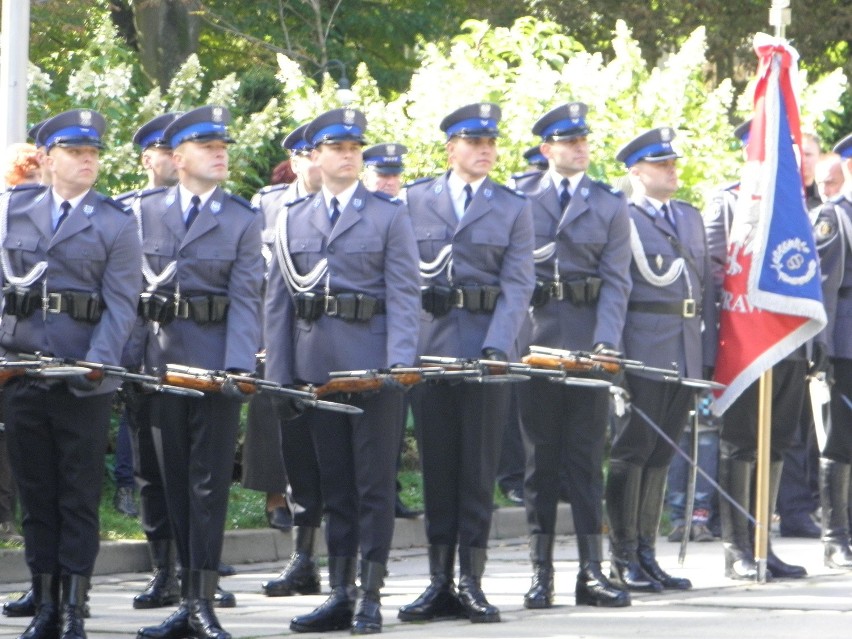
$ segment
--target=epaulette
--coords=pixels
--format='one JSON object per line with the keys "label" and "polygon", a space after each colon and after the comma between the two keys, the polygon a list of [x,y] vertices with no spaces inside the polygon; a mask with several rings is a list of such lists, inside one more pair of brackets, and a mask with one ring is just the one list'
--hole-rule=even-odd
{"label": "epaulette", "polygon": [[40,189],[44,190],[48,187],[44,184],[36,183],[26,183],[8,187],[6,191],[15,192],[21,192]]}
{"label": "epaulette", "polygon": [[153,187],[149,188],[141,189],[137,192],[138,197],[145,197],[167,191],[171,187],[163,186]]}
{"label": "epaulette", "polygon": [[670,201],[677,203],[679,207],[684,207],[692,209],[700,215],[699,209],[692,204],[686,201],[677,199],[673,199]]}
{"label": "epaulette", "polygon": [[308,194],[289,202],[284,203],[288,208],[293,206],[294,205],[305,201],[306,200],[310,199],[314,194]]}
{"label": "epaulette", "polygon": [[535,170],[526,172],[514,174],[510,178],[516,182],[520,180],[524,180],[529,179],[533,177],[538,177],[542,175],[545,171],[538,170]]}
{"label": "epaulette", "polygon": [[232,193],[228,193],[228,195],[231,199],[244,207],[252,212],[256,212],[256,210],[249,201],[242,197],[238,195]]}
{"label": "epaulette", "polygon": [[103,194],[98,193],[98,196],[101,202],[105,204],[109,205],[121,212],[128,215],[132,213],[132,210],[128,206],[117,201],[110,196]]}
{"label": "epaulette", "polygon": [[264,195],[273,192],[281,190],[285,190],[291,186],[291,184],[287,184],[281,183],[282,184],[267,185],[261,188],[258,192],[259,195]]}
{"label": "epaulette", "polygon": [[526,199],[527,195],[523,191],[517,190],[505,185],[499,184],[497,186],[506,191],[522,199]]}
{"label": "epaulette", "polygon": [[381,199],[398,205],[404,203],[401,199],[395,196],[391,196],[384,192],[380,191],[375,191],[371,193],[377,197]]}
{"label": "epaulette", "polygon": [[132,200],[140,194],[140,190],[136,189],[138,190],[134,190],[122,193],[118,195],[113,196],[114,200],[123,204],[128,200]]}
{"label": "epaulette", "polygon": [[608,183],[598,180],[593,180],[593,183],[597,185],[606,191],[613,195],[618,196],[623,195],[623,191],[620,190]]}
{"label": "epaulette", "polygon": [[439,176],[430,176],[432,177],[426,176],[428,177],[422,177],[407,183],[402,187],[407,189],[407,188],[435,180]]}

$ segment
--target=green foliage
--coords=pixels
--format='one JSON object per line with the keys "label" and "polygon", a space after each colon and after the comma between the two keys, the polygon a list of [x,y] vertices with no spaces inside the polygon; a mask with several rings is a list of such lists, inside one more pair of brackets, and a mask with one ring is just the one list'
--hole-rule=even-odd
{"label": "green foliage", "polygon": [[[589,103],[593,160],[591,175],[612,183],[625,173],[614,157],[617,149],[643,129],[669,124],[679,132],[676,142],[683,155],[681,196],[701,205],[707,192],[736,177],[740,154],[731,137],[730,112],[742,116],[750,110],[748,89],[738,97],[732,79],[708,81],[705,30],[700,27],[655,67],[649,64],[625,23],[619,22],[610,43],[611,57],[588,50],[556,24],[524,16],[508,27],[493,27],[482,21],[464,21],[461,33],[448,42],[418,42],[418,64],[407,90],[388,100],[365,64],[359,64],[353,75],[354,105],[366,112],[370,141],[400,141],[411,149],[406,161],[408,179],[445,171],[444,141],[437,124],[450,111],[469,102],[492,101],[502,105],[500,161],[492,177],[502,181],[523,167],[521,152],[537,141],[529,131],[538,116],[558,104],[577,99]],[[31,122],[71,106],[87,106],[104,111],[110,123],[99,188],[115,194],[141,184],[137,152],[129,142],[136,127],[158,113],[212,103],[230,107],[234,116],[230,189],[248,197],[267,181],[270,167],[282,157],[277,143],[289,129],[338,104],[335,80],[326,75],[320,81],[304,73],[298,61],[278,53],[277,86],[263,69],[249,73],[215,76],[191,55],[164,92],[141,89],[138,67],[104,12],[93,21],[83,49],[68,54],[77,63],[64,80],[62,73],[34,73],[31,80]],[[831,132],[846,79],[839,70],[810,83],[805,73],[800,74],[804,126]]]}

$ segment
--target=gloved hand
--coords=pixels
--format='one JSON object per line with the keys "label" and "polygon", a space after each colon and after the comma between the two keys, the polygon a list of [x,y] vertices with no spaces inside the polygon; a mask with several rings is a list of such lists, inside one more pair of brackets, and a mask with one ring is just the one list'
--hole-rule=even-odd
{"label": "gloved hand", "polygon": [[[240,389],[238,382],[234,381],[231,377],[227,377],[221,387],[221,394],[226,397],[237,401],[241,403],[247,403],[251,398],[254,393],[246,392]],[[248,373],[237,371],[229,371],[229,372],[241,375],[248,375]]]}
{"label": "gloved hand", "polygon": [[618,350],[616,346],[608,342],[599,342],[594,345],[593,350],[592,349],[593,354],[601,355],[611,357],[622,358],[623,354]]}
{"label": "gloved hand", "polygon": [[499,349],[492,347],[484,347],[481,352],[483,359],[494,361],[505,362],[509,362],[508,356],[505,352]]}
{"label": "gloved hand", "polygon": [[828,376],[831,367],[831,363],[826,343],[820,342],[813,342],[811,360],[809,370],[809,374],[814,376],[820,373],[824,373]]}
{"label": "gloved hand", "polygon": [[294,419],[303,414],[305,410],[305,406],[302,401],[295,397],[280,396],[277,404],[279,416],[282,421],[289,421]]}
{"label": "gloved hand", "polygon": [[85,392],[95,391],[101,384],[103,377],[104,376],[97,371],[93,371],[88,373],[71,376],[64,378],[69,389]]}

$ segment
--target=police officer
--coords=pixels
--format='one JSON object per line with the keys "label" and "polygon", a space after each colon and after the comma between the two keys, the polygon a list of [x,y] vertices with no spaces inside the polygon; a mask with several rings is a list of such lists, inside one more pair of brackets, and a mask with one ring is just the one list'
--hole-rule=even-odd
{"label": "police officer", "polygon": [[[590,162],[586,104],[575,102],[553,108],[534,124],[533,133],[542,137],[541,151],[548,161],[549,169],[516,180],[516,187],[527,194],[531,202],[536,229],[536,287],[532,299],[528,344],[618,354],[630,290],[630,228],[626,197],[605,184],[590,179],[586,173]],[[603,457],[609,419],[609,391],[606,383],[589,387],[557,384],[535,378],[518,389],[526,454],[525,503],[530,533],[530,551],[533,567],[532,585],[523,602],[526,608],[547,608],[553,604],[553,544],[560,487],[559,474],[562,448],[568,453],[565,464],[580,558],[575,594],[577,605],[629,606],[629,593],[614,587],[601,572],[602,540]]]}
{"label": "police officer", "polygon": [[527,163],[529,169],[533,170],[544,171],[549,168],[549,160],[541,151],[540,145],[536,145],[529,148],[523,153],[523,157]]}
{"label": "police officer", "polygon": [[395,142],[376,144],[363,150],[364,171],[363,180],[365,188],[371,191],[380,191],[392,197],[398,197],[402,188],[403,155],[408,152],[408,148],[401,144]]}
{"label": "police officer", "polygon": [[[450,171],[439,177],[410,185],[407,196],[425,280],[419,354],[506,361],[517,356],[514,345],[527,310],[534,283],[533,228],[529,202],[523,195],[493,182],[488,176],[496,160],[500,107],[490,103],[475,103],[457,109],[442,120]],[[478,622],[499,622],[500,611],[488,602],[481,588],[492,515],[492,501],[503,427],[508,418],[510,392],[507,384],[457,384],[417,386],[412,404],[420,430],[420,447],[431,584],[415,601],[400,608],[399,618],[404,621],[420,621],[459,616]],[[460,573],[458,594],[454,585],[454,562],[458,546]]]}
{"label": "police officer", "polygon": [[[757,574],[749,520],[737,505],[747,512],[753,510],[753,486],[757,440],[758,382],[747,388],[724,413],[721,432],[718,474],[720,486],[734,503],[720,493],[719,509],[726,577],[739,580],[756,580]],[[804,393],[804,381],[809,366],[804,345],[773,366],[770,481],[769,492],[771,510],[775,505],[781,481],[784,451],[788,449],[799,426]],[[727,244],[740,189],[737,183],[725,188],[715,195],[704,217],[716,299],[720,301],[727,257]],[[767,570],[773,578],[800,578],[806,576],[805,567],[784,563],[774,552],[770,542],[767,554]],[[751,121],[745,121],[734,130],[734,134],[744,145],[748,144]]]}
{"label": "police officer", "polygon": [[830,359],[830,369],[834,382],[831,386],[830,409],[825,445],[820,452],[820,496],[822,508],[822,532],[825,565],[832,568],[852,568],[852,551],[849,544],[849,499],[850,465],[852,461],[852,427],[850,421],[849,399],[852,395],[852,331],[849,323],[852,305],[852,134],[837,142],[833,151],[840,156],[844,179],[842,191],[823,205],[818,211],[815,226],[815,233],[821,260],[823,280],[823,294],[828,323],[820,341],[825,343],[826,354]]}
{"label": "police officer", "polygon": [[[276,249],[278,267],[271,270],[265,310],[267,377],[282,384],[327,382],[330,370],[383,369],[415,362],[420,296],[415,241],[406,208],[402,201],[368,191],[359,180],[366,119],[360,111],[345,107],[327,112],[314,119],[305,130],[305,138],[314,149],[311,154],[322,175],[322,189],[317,194],[292,203],[277,226]],[[313,410],[305,413],[319,463],[326,517],[330,597],[312,613],[293,617],[289,628],[297,632],[320,632],[350,628],[353,635],[381,632],[380,598],[394,526],[394,485],[403,403],[402,390],[387,385],[374,394],[354,395],[352,401],[365,412],[357,416]],[[361,593],[356,609],[355,574],[359,550]]]}
{"label": "police officer", "polygon": [[[260,290],[263,277],[263,264],[260,249],[262,220],[247,202],[224,191],[219,185],[228,175],[229,111],[221,106],[205,106],[180,115],[163,132],[171,147],[180,182],[175,187],[140,194],[140,209],[145,261],[160,282],[156,292],[143,299],[143,314],[150,324],[144,364],[151,372],[163,374],[169,362],[219,371],[252,372],[260,339]],[[231,635],[223,630],[213,610],[241,403],[249,398],[229,382],[220,392],[198,398],[156,393],[150,400],[150,418],[162,470],[169,515],[182,568],[181,601],[178,610],[161,625],[139,629],[138,638],[195,636],[200,638],[227,639]]]}
{"label": "police officer", "polygon": [[[715,360],[716,313],[711,282],[710,259],[700,212],[686,202],[670,199],[678,188],[677,153],[671,145],[676,132],[663,126],[641,134],[620,149],[616,158],[627,166],[633,191],[628,211],[631,218],[632,286],[623,338],[626,356],[655,367],[670,368],[674,362],[682,376],[700,378]],[[675,450],[639,415],[639,409],[676,442],[684,430],[694,391],[684,386],[627,371],[626,380],[634,407],[630,419],[613,438],[606,496],[612,553],[611,576],[629,590],[691,589],[691,581],[668,574],[657,563],[655,548],[668,468]]]}
{"label": "police officer", "polygon": [[[278,415],[278,403],[270,407],[268,396],[259,395],[249,404],[249,428],[244,446],[244,486],[262,488],[272,482],[290,481],[295,511],[293,515],[293,542],[294,550],[288,563],[277,577],[262,584],[264,595],[273,596],[320,594],[320,579],[318,569],[313,557],[316,536],[322,520],[322,499],[319,464],[306,419],[300,418],[285,420]],[[293,184],[266,187],[258,194],[256,202],[265,219],[264,238],[265,249],[268,253],[268,269],[274,270],[278,268],[274,245],[278,215],[291,203],[319,191],[322,185],[321,173],[310,157],[312,148],[304,138],[308,122],[296,128],[284,138],[283,147],[289,151],[291,164],[297,178]]]}
{"label": "police officer", "polygon": [[[141,251],[133,217],[115,202],[91,189],[97,178],[105,119],[95,111],[83,109],[61,113],[45,121],[37,133],[53,178],[53,185],[9,193],[2,204],[4,305],[0,335],[3,354],[36,353],[117,365],[135,317],[139,290],[138,269]],[[3,389],[3,405],[11,460],[24,511],[23,529],[37,612],[23,636],[31,638],[61,637],[65,639],[85,637],[83,617],[85,598],[99,545],[99,505],[108,427],[115,381],[91,379],[92,375],[78,375],[61,382],[27,377],[12,378]],[[36,454],[41,463],[31,463]]]}

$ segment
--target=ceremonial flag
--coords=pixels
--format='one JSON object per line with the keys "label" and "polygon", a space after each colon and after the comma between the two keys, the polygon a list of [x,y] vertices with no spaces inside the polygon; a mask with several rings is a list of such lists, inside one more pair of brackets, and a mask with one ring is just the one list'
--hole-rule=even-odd
{"label": "ceremonial flag", "polygon": [[822,300],[820,268],[811,226],[805,206],[802,181],[794,146],[801,152],[801,136],[798,107],[792,84],[797,68],[797,52],[781,40],[764,34],[757,34],[754,46],[759,62],[754,98],[754,111],[747,148],[748,157],[742,173],[739,195],[728,242],[728,256],[720,310],[719,346],[714,379],[727,387],[715,397],[713,411],[721,415],[738,396],[764,372],[819,332],[827,322]]}

